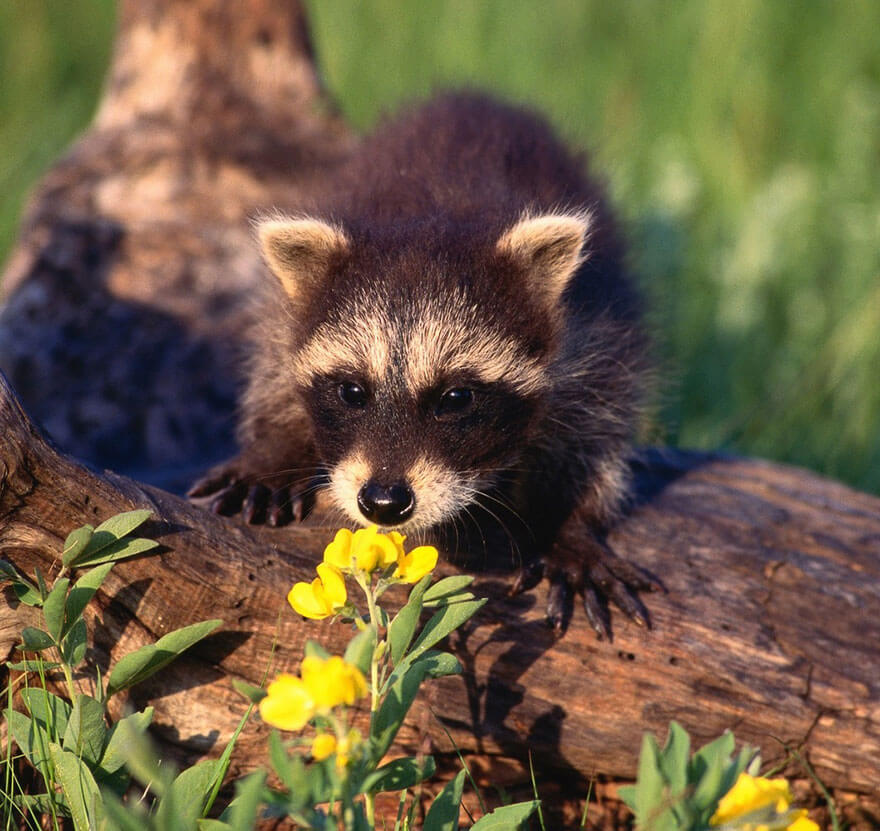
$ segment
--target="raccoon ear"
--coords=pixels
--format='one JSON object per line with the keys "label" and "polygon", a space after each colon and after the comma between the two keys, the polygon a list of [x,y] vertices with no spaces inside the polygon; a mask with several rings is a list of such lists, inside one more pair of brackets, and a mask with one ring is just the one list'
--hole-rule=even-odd
{"label": "raccoon ear", "polygon": [[531,288],[548,303],[549,308],[554,309],[570,280],[585,258],[583,248],[589,232],[592,216],[587,212],[572,214],[550,214],[524,218],[502,235],[496,245],[496,252],[524,269]]}
{"label": "raccoon ear", "polygon": [[341,229],[322,220],[305,217],[293,219],[289,218],[264,220],[258,224],[257,231],[262,251],[267,263],[288,295],[293,298],[300,294],[305,286],[319,282],[326,276],[333,262],[347,253],[350,245],[348,237]]}

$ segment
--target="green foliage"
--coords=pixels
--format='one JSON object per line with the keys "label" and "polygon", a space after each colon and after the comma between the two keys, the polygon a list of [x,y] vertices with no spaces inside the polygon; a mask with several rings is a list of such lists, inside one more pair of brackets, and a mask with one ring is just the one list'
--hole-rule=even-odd
{"label": "green foliage", "polygon": [[645,734],[640,755],[636,785],[620,789],[619,795],[635,814],[637,828],[652,831],[698,831],[709,828],[709,821],[717,809],[719,800],[731,789],[739,776],[756,758],[756,751],[746,746],[734,755],[735,741],[732,733],[726,733],[690,756],[690,737],[681,726],[672,721],[665,746],[661,749],[653,735]]}
{"label": "green foliage", "polygon": [[[111,670],[106,689],[99,673],[93,697],[78,690],[73,674],[85,659],[89,631],[82,614],[118,561],[155,548],[155,541],[131,536],[150,516],[149,510],[122,513],[93,528],[87,525],[69,534],[61,556],[62,569],[50,588],[38,571],[32,581],[6,562],[0,562],[0,579],[11,584],[16,594],[26,604],[40,609],[43,627],[24,627],[19,648],[32,657],[6,665],[11,670],[25,673],[26,683],[36,674],[38,686],[25,686],[19,693],[27,714],[8,706],[3,713],[14,742],[43,780],[46,793],[21,795],[4,792],[5,807],[12,806],[23,817],[49,816],[70,818],[76,831],[113,827],[123,809],[118,799],[128,787],[131,771],[151,771],[151,786],[161,791],[169,766],[160,766],[145,749],[145,732],[152,718],[152,708],[125,716],[111,726],[106,709],[108,697],[152,675],[219,626],[221,621],[204,621],[164,635],[160,640],[121,658]],[[201,813],[215,780],[223,775],[229,757],[187,770],[169,784],[169,800],[162,809],[174,818],[156,828],[190,827]],[[68,700],[46,689],[46,672],[61,668],[67,685]],[[135,818],[119,821],[118,828],[137,827]],[[200,796],[190,790],[204,786]],[[45,660],[48,652],[58,660]],[[73,571],[84,569],[76,578]]]}

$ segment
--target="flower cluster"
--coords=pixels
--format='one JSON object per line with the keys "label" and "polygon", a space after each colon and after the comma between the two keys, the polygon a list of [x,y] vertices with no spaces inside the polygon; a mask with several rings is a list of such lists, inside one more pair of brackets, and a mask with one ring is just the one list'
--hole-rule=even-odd
{"label": "flower cluster", "polygon": [[788,782],[783,778],[770,779],[742,773],[732,788],[720,801],[717,809],[709,823],[714,826],[723,825],[727,828],[735,828],[740,831],[819,831],[818,825],[807,817],[806,809],[794,810],[790,808],[792,797]]}
{"label": "flower cluster", "polygon": [[340,529],[324,551],[323,562],[317,566],[317,577],[311,583],[297,582],[288,594],[288,601],[296,612],[304,617],[319,620],[344,611],[348,608],[344,574],[370,575],[378,571],[391,582],[415,583],[435,568],[438,557],[437,549],[431,546],[419,546],[407,553],[404,548],[405,537],[397,532],[381,533],[375,525],[352,532],[347,529]]}
{"label": "flower cluster", "polygon": [[300,730],[316,715],[329,713],[332,708],[342,705],[351,705],[368,693],[367,682],[360,670],[336,656],[325,659],[314,655],[303,658],[300,678],[284,672],[268,685],[266,697],[259,704],[260,713],[264,721],[283,730]]}

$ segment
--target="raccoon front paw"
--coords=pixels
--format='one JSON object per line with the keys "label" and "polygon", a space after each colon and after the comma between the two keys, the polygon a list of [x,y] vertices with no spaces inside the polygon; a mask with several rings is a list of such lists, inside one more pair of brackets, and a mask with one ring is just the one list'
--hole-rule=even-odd
{"label": "raccoon front paw", "polygon": [[226,517],[240,513],[247,524],[266,524],[277,527],[304,520],[314,508],[318,478],[308,481],[304,488],[301,481],[290,482],[277,477],[265,477],[243,473],[235,460],[214,468],[194,483],[187,493],[188,498],[200,501],[210,499],[206,506],[212,512]]}
{"label": "raccoon front paw", "polygon": [[575,596],[580,594],[585,613],[599,640],[606,638],[611,642],[612,634],[609,601],[613,603],[631,619],[639,625],[651,628],[650,614],[636,593],[642,591],[652,591],[660,587],[658,583],[629,562],[616,556],[601,539],[588,537],[581,552],[562,552],[559,548],[525,566],[518,573],[509,593],[518,594],[536,586],[545,577],[550,583],[546,613],[547,622],[559,633],[564,632],[572,616]]}

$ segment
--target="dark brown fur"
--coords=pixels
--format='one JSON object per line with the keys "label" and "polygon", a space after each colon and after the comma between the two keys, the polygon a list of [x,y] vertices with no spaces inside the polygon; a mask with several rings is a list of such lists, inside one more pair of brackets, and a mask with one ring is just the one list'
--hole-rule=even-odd
{"label": "dark brown fur", "polygon": [[[309,512],[311,486],[355,449],[372,476],[393,482],[406,476],[416,457],[433,459],[446,471],[481,471],[473,499],[430,532],[448,548],[495,559],[524,566],[516,585],[524,589],[544,575],[552,581],[548,616],[557,627],[565,623],[573,590],[583,593],[586,610],[599,634],[608,630],[606,599],[611,599],[638,621],[648,617],[631,591],[649,584],[607,550],[603,536],[627,496],[627,456],[644,387],[645,348],[637,295],[624,267],[622,245],[600,189],[584,173],[584,160],[569,153],[539,117],[475,94],[443,95],[379,127],[307,211],[339,231],[341,243],[280,247],[272,268],[293,273],[285,289],[271,280],[260,316],[240,427],[241,455],[195,486],[196,495],[214,494],[213,509],[227,514],[242,508],[248,521],[284,522]],[[484,341],[512,343],[541,383],[500,378],[489,385],[465,371],[441,373],[423,389],[413,390],[413,331],[431,318],[424,309],[444,310],[461,325],[461,350],[470,354]],[[516,260],[498,241],[525,216],[582,215],[590,214],[586,261],[575,270],[559,300],[543,299],[544,280]],[[357,338],[358,325],[369,328],[380,346],[387,331],[395,336],[378,351],[385,374],[371,379],[363,361],[345,358],[343,344]],[[437,417],[437,398],[449,387],[476,389],[474,405],[460,418]],[[335,393],[350,378],[370,388],[370,405],[361,409],[341,407]],[[303,364],[304,349],[324,330],[340,335],[318,350]]]}

